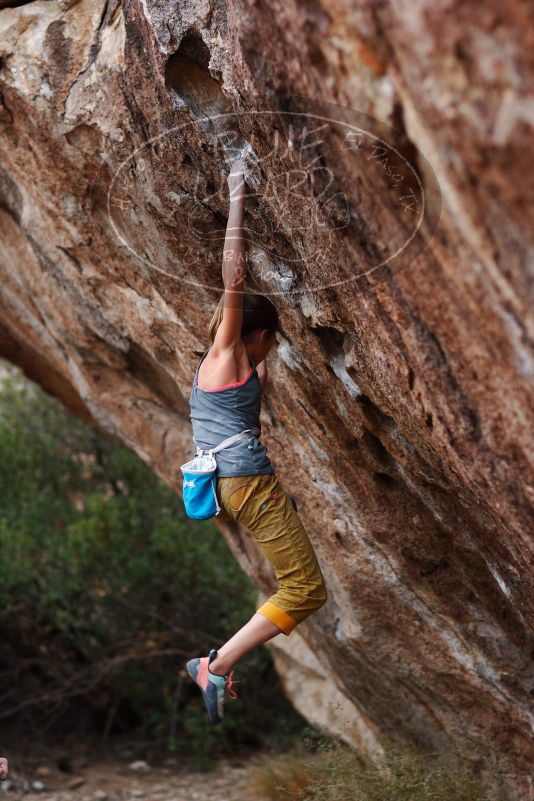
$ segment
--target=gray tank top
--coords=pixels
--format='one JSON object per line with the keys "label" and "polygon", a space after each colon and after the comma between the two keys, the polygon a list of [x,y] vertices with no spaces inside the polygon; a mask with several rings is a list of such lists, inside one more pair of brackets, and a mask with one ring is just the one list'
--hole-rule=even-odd
{"label": "gray tank top", "polygon": [[[248,375],[241,382],[227,385],[220,389],[207,391],[198,388],[198,375],[200,366],[208,351],[209,346],[203,353],[196,369],[189,401],[194,443],[199,447],[207,450],[214,447],[228,437],[250,428],[260,428],[261,388],[258,375],[253,361],[250,356],[251,367]],[[274,469],[267,454],[267,448],[262,444],[257,436],[247,436],[237,443],[216,453],[217,469],[216,476],[221,477],[266,474],[275,474]]]}

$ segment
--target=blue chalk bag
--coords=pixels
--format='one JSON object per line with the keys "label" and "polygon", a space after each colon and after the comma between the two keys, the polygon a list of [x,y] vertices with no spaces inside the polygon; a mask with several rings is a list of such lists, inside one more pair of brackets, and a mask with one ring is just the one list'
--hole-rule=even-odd
{"label": "blue chalk bag", "polygon": [[197,520],[209,519],[219,514],[221,510],[216,496],[216,476],[217,464],[214,454],[223,449],[230,446],[248,436],[256,436],[260,434],[260,429],[253,428],[243,431],[224,440],[216,446],[207,450],[197,447],[195,456],[188,462],[180,466],[183,476],[183,500],[186,513],[188,517]]}

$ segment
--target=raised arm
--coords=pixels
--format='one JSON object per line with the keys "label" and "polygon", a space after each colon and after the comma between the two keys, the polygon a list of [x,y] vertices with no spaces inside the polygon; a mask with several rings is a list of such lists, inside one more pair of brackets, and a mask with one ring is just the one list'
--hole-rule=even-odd
{"label": "raised arm", "polygon": [[246,272],[246,252],[243,237],[243,214],[245,198],[245,185],[244,174],[246,164],[239,159],[233,163],[227,180],[230,194],[230,206],[223,252],[222,273],[224,288],[224,299],[223,318],[217,330],[213,345],[214,352],[234,349],[236,344],[241,344],[241,333],[243,314],[243,295]]}

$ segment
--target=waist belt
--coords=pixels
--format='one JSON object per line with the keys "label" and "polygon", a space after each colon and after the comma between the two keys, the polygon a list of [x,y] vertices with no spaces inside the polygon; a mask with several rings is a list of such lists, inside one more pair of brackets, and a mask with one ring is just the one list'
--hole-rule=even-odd
{"label": "waist belt", "polygon": [[227,438],[214,447],[209,449],[202,449],[197,445],[196,455],[209,454],[211,455],[218,452],[223,449],[228,447],[245,438],[250,435],[255,436],[259,435],[261,433],[259,428],[251,428],[253,429],[248,429]]}

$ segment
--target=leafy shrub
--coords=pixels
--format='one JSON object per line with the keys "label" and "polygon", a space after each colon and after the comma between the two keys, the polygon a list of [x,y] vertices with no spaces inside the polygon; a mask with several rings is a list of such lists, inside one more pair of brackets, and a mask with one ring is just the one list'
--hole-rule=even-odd
{"label": "leafy shrub", "polygon": [[[232,710],[216,730],[209,726],[199,690],[184,671],[185,660],[222,644],[254,613],[256,591],[231,554],[219,530],[211,522],[197,523],[184,516],[182,502],[135,454],[74,417],[55,400],[10,368],[0,391],[0,632],[3,640],[0,661],[0,719],[21,731],[40,732],[43,737],[64,731],[86,734],[136,731],[176,750],[193,750],[200,760],[213,751],[241,744],[258,745],[281,727],[299,727],[301,720],[283,696],[267,649],[254,649],[235,669],[242,686],[257,689],[227,703]],[[262,727],[255,726],[261,708]]]}
{"label": "leafy shrub", "polygon": [[385,753],[381,764],[365,763],[358,754],[342,742],[328,735],[324,730],[306,727],[301,740],[284,755],[263,757],[250,773],[250,789],[257,797],[271,801],[511,801],[496,776],[493,784],[499,784],[498,789],[487,787],[484,781],[468,767],[461,743],[430,753],[419,752],[414,747],[385,736],[378,739]]}

